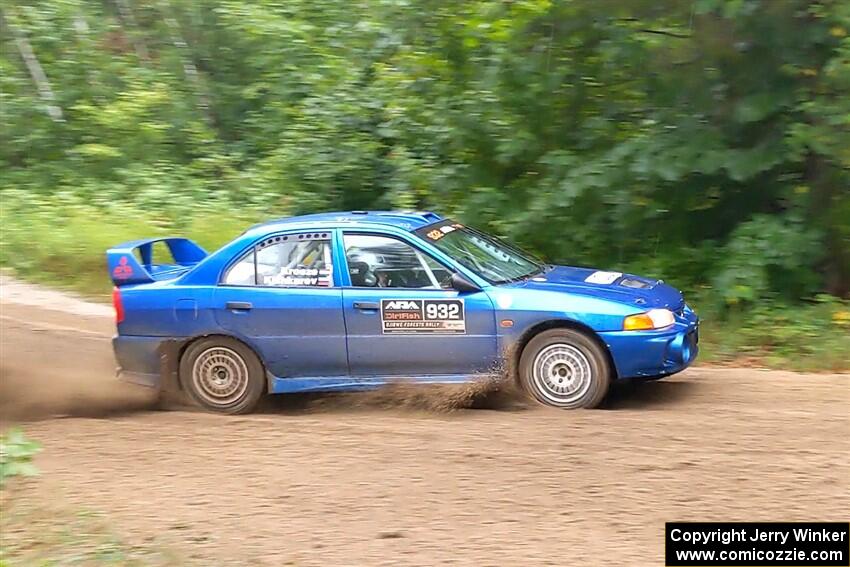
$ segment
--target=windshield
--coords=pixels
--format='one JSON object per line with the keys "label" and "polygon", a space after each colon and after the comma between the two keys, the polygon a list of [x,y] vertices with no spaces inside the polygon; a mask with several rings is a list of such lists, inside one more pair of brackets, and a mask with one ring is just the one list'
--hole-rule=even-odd
{"label": "windshield", "polygon": [[464,226],[453,221],[443,221],[416,230],[417,234],[440,249],[455,260],[491,283],[496,284],[511,282],[534,275],[542,271],[544,266],[516,248],[494,237]]}

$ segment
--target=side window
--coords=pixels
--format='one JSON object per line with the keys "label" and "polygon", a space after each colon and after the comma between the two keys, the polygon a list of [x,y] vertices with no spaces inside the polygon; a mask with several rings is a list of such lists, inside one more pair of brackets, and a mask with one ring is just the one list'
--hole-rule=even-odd
{"label": "side window", "polygon": [[290,235],[270,237],[257,245],[230,268],[224,277],[223,283],[230,285],[251,285],[285,287],[295,286],[322,287],[329,287],[333,286],[331,246],[330,237],[324,234],[320,238],[310,235]]}
{"label": "side window", "polygon": [[382,236],[359,234],[344,234],[343,238],[350,278],[353,286],[360,287],[416,288],[447,289],[451,287],[449,270],[432,258],[408,244],[395,238]]}
{"label": "side window", "polygon": [[255,256],[254,247],[251,250],[236,263],[232,265],[223,278],[222,283],[229,285],[256,285],[255,262]]}

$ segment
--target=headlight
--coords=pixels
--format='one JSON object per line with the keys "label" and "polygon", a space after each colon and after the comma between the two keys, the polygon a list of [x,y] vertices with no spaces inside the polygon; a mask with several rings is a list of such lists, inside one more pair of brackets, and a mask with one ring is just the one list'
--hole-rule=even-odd
{"label": "headlight", "polygon": [[670,326],[675,323],[675,318],[673,312],[667,309],[653,309],[646,312],[628,316],[624,319],[623,330],[645,330],[658,329]]}

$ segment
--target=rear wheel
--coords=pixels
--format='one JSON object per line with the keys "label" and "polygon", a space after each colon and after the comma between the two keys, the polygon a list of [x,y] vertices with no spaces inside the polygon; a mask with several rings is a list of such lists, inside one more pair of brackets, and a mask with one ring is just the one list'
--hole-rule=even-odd
{"label": "rear wheel", "polygon": [[190,344],[181,358],[179,373],[182,387],[193,401],[206,409],[220,413],[235,414],[248,413],[255,409],[265,390],[265,378],[262,364],[254,352],[242,343],[229,337],[209,337]]}
{"label": "rear wheel", "polygon": [[605,352],[595,340],[582,332],[571,329],[552,329],[543,332],[532,338],[523,350],[519,365],[519,374],[523,387],[538,401],[547,405],[567,409],[596,407],[601,403],[609,389],[611,381],[611,369]]}

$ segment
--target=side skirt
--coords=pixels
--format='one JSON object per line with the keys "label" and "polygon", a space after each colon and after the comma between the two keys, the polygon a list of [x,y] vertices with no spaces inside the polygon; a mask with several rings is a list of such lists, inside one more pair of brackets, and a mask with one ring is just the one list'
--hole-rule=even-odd
{"label": "side skirt", "polygon": [[374,389],[383,386],[393,384],[460,384],[483,380],[496,379],[498,374],[473,374],[471,375],[433,375],[411,376],[376,376],[362,377],[340,376],[312,378],[308,377],[290,378],[269,377],[269,393],[276,394],[306,392],[354,391]]}

